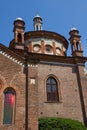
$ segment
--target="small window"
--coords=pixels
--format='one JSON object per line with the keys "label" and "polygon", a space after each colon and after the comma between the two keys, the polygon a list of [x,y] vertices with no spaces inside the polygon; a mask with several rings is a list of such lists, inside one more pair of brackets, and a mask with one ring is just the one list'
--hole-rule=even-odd
{"label": "small window", "polygon": [[39,52],[41,47],[39,46],[41,45],[36,44],[35,46],[34,44],[33,50],[34,48],[34,52]]}
{"label": "small window", "polygon": [[58,102],[59,101],[58,92],[58,88],[56,79],[52,77],[49,77],[46,82],[47,96],[47,101],[50,102]]}
{"label": "small window", "polygon": [[4,95],[4,113],[3,117],[4,115],[3,120],[3,124],[12,124],[13,115],[14,111],[15,99],[15,91],[11,88],[9,88],[5,90]]}
{"label": "small window", "polygon": [[52,47],[49,45],[44,46],[46,47],[46,53],[52,53]]}
{"label": "small window", "polygon": [[18,35],[18,42],[19,44],[22,43],[22,37],[20,33]]}

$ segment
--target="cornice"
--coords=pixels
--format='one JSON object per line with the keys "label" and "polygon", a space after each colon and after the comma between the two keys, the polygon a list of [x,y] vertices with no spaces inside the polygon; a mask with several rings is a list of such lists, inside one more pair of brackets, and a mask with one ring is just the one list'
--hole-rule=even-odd
{"label": "cornice", "polygon": [[0,54],[1,54],[5,56],[16,63],[20,65],[24,66],[25,60],[26,58],[27,60],[27,61],[30,67],[30,65],[33,65],[44,62],[45,64],[45,62],[47,63],[49,63],[47,62],[56,64],[59,63],[57,64],[61,63],[62,65],[64,64],[68,64],[68,65],[72,64],[76,64],[79,65],[83,64],[87,61],[87,57],[78,57],[80,56],[75,57],[63,56],[58,56],[52,55],[42,54],[36,53],[26,52],[26,56],[24,50],[20,51],[15,49],[16,50],[11,50],[5,46],[1,44],[0,45]]}
{"label": "cornice", "polygon": [[80,56],[75,57],[63,56],[57,56],[44,54],[32,53],[28,52],[27,56],[27,60],[30,62],[42,62],[43,61],[52,63],[51,62],[53,63],[54,61],[54,65],[56,63],[71,64],[79,64],[79,65],[83,64],[87,61],[87,57],[78,57]]}

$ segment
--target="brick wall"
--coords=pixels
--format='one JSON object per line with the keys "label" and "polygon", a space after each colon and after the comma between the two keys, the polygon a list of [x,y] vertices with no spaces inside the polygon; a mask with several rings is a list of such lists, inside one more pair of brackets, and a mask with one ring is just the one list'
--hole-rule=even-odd
{"label": "brick wall", "polygon": [[[61,64],[57,65],[49,64],[38,64],[38,66],[29,66],[28,69],[28,127],[32,130],[38,130],[38,117],[61,117],[70,118],[84,122],[82,120],[86,119],[87,109],[87,96],[86,91],[87,77],[84,73],[84,66],[80,66],[76,67],[76,65],[69,65]],[[0,114],[1,112],[0,119],[0,130],[8,130],[6,129],[20,130],[18,129],[24,130],[25,128],[25,79],[25,75],[23,72],[23,67],[15,63],[2,55],[0,55],[0,79],[2,86],[0,86]],[[13,87],[16,92],[16,96],[15,111],[13,125],[3,125],[3,120],[4,100],[4,96],[3,91],[8,87]],[[48,103],[47,100],[46,85],[46,81],[49,76],[53,76],[57,81],[58,85],[59,97],[59,102],[55,103]]]}
{"label": "brick wall", "polygon": [[[25,74],[23,72],[23,67],[15,63],[9,59],[5,57],[2,55],[0,55],[0,79],[2,82],[2,87],[0,87],[0,114],[1,112],[0,119],[0,130],[5,130],[9,129],[10,130],[10,129],[15,130],[20,130],[18,129],[24,130],[25,128]],[[16,92],[16,97],[15,110],[13,123],[12,127],[11,125],[3,125],[3,118],[4,102],[4,95],[3,93],[5,89],[6,88],[8,87],[12,87]],[[29,85],[28,89],[30,94],[28,96],[29,101],[28,106],[28,124],[29,122],[28,127],[31,128],[32,130],[36,130],[38,129],[37,108],[38,107],[37,102],[37,88],[36,84],[34,85],[30,84],[30,78],[28,78],[28,85]],[[29,77],[35,77],[36,79],[37,71],[35,71],[35,68],[30,68],[29,71],[30,71],[29,73]]]}
{"label": "brick wall", "polygon": [[79,90],[81,102],[82,109],[84,122],[87,127],[87,75],[84,70],[84,66],[78,65],[77,69],[78,71],[78,78],[79,82],[78,80],[79,88]]}
{"label": "brick wall", "polygon": [[[40,64],[38,68],[38,86],[39,102],[39,117],[50,116],[50,117],[54,116],[57,117],[61,117],[70,118],[78,120],[83,121],[82,114],[80,99],[78,85],[77,80],[77,76],[75,70],[76,69],[75,66],[71,66],[57,65],[52,65]],[[61,100],[59,103],[47,103],[46,94],[46,80],[49,75],[51,75],[55,76],[59,83],[59,85]]]}

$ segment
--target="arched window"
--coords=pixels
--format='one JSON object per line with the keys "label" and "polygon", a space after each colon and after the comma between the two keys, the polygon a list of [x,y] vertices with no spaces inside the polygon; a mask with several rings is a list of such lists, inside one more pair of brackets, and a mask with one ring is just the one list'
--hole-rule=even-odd
{"label": "arched window", "polygon": [[49,77],[46,82],[47,96],[47,101],[50,102],[58,102],[59,101],[58,88],[56,79],[52,77]]}
{"label": "arched window", "polygon": [[22,37],[20,33],[18,35],[18,43],[22,43]]}
{"label": "arched window", "polygon": [[15,91],[11,88],[9,88],[5,90],[4,93],[4,113],[3,117],[4,115],[3,120],[3,124],[12,124],[13,115],[14,111],[15,99]]}

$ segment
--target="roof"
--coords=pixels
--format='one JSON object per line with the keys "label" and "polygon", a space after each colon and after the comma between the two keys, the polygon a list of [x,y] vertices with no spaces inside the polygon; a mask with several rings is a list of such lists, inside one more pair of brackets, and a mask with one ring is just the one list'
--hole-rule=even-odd
{"label": "roof", "polygon": [[20,65],[23,65],[24,61],[24,57],[19,55],[19,54],[14,52],[7,47],[0,43],[0,54],[4,55],[4,56],[13,61]]}
{"label": "roof", "polygon": [[57,33],[49,31],[42,30],[38,31],[32,31],[26,32],[24,36],[26,41],[27,40],[30,38],[41,38],[39,37],[44,38],[46,38],[53,39],[57,41],[62,43],[65,47],[67,49],[68,48],[68,44],[69,44],[65,37]]}
{"label": "roof", "polygon": [[40,17],[41,18],[38,14],[33,18]]}
{"label": "roof", "polygon": [[37,14],[33,19],[33,21],[37,18],[41,19],[42,22],[42,18]]}
{"label": "roof", "polygon": [[16,20],[24,21],[21,17],[17,17],[19,18],[16,18]]}
{"label": "roof", "polygon": [[74,27],[69,30],[72,31],[74,30],[76,31],[78,30]]}

